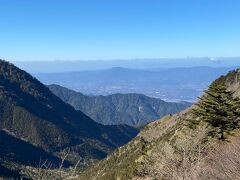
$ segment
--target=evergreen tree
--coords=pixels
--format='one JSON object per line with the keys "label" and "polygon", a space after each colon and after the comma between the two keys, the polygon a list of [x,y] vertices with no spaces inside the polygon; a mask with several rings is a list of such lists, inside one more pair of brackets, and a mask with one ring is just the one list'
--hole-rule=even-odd
{"label": "evergreen tree", "polygon": [[225,134],[229,133],[234,129],[238,127],[238,125],[240,114],[240,106],[239,108],[240,101],[238,98],[234,98],[233,96],[233,92],[227,90],[227,87],[221,83],[220,83],[216,81],[215,82],[211,84],[209,88],[205,93],[202,98],[198,98],[201,100],[197,103],[197,108],[193,108],[193,114],[201,120],[202,120],[208,123],[212,126],[212,135],[220,135],[220,139],[225,139]]}

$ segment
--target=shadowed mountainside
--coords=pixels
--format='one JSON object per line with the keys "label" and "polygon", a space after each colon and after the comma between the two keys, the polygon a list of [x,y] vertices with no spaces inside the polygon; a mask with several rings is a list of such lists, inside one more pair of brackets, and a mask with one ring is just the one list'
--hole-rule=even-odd
{"label": "shadowed mountainside", "polygon": [[[113,126],[105,126],[97,123],[80,111],[77,111],[72,107],[64,102],[56,96],[45,86],[26,72],[21,70],[12,64],[0,59],[0,124],[1,136],[0,141],[4,148],[0,148],[0,159],[9,161],[13,161],[20,164],[35,166],[38,162],[40,157],[55,160],[65,152],[69,153],[68,159],[76,161],[80,158],[86,160],[93,160],[100,159],[104,157],[115,148],[126,143],[136,135],[138,131],[131,127],[125,125]],[[23,154],[21,149],[25,151]]]}

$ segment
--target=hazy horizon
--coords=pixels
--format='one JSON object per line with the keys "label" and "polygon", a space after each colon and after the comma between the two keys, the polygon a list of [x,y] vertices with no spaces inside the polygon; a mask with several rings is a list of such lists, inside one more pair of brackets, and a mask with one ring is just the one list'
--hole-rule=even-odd
{"label": "hazy horizon", "polygon": [[238,67],[240,63],[240,57],[230,58],[210,58],[204,57],[206,58],[199,58],[165,59],[141,59],[119,60],[101,60],[83,61],[79,60],[71,61],[58,60],[54,61],[11,61],[16,65],[25,70],[32,73],[49,73],[66,72],[77,71],[96,70],[109,69],[115,67],[120,67],[134,69],[165,69],[179,67],[194,67],[198,66],[221,67]]}

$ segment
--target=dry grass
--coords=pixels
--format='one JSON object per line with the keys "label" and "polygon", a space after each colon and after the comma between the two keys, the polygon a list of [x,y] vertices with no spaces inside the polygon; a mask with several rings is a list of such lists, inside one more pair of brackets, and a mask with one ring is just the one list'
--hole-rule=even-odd
{"label": "dry grass", "polygon": [[240,136],[236,134],[236,136],[231,137],[228,142],[223,142],[216,144],[210,152],[208,152],[207,158],[201,166],[201,170],[199,174],[199,179],[207,179],[211,178],[212,179],[227,180],[227,179],[231,180],[235,180],[240,179]]}

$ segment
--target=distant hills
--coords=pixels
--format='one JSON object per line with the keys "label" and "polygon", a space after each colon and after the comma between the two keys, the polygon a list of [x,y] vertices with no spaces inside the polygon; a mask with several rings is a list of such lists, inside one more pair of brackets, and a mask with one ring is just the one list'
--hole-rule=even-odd
{"label": "distant hills", "polygon": [[57,84],[83,93],[89,95],[108,95],[118,93],[137,93],[144,94],[151,97],[156,97],[168,101],[173,101],[177,102],[182,101],[188,101],[192,102],[196,100],[197,96],[200,96],[203,90],[215,79],[221,75],[225,74],[232,68],[224,67],[213,67],[198,66],[194,67],[163,69],[157,69],[157,67],[150,70],[136,69],[129,69],[120,67],[116,67],[106,70],[87,71],[75,72],[53,73],[47,73],[33,74],[44,83],[48,85],[53,84]]}
{"label": "distant hills", "polygon": [[47,159],[52,162],[53,166],[58,166],[62,154],[69,153],[66,163],[70,163],[81,158],[84,161],[100,159],[104,157],[115,148],[126,143],[135,136],[139,131],[126,125],[112,126],[105,126],[97,123],[80,111],[76,111],[73,107],[66,103],[56,96],[44,85],[24,71],[5,61],[0,60],[0,165],[0,169],[7,170],[1,162],[7,162],[24,165],[38,166],[40,159]]}
{"label": "distant hills", "polygon": [[[174,103],[170,102],[166,102],[162,100],[145,96],[141,94],[116,94],[105,96],[87,96],[75,91],[62,87],[58,85],[48,85],[49,89],[56,95],[59,97],[65,102],[71,105],[76,109],[81,111],[90,117],[94,120],[102,124],[109,125],[127,124],[131,126],[140,127],[146,124],[162,117],[169,114],[174,114],[190,106],[192,104],[185,102]],[[123,69],[115,69],[115,71],[121,70]]]}
{"label": "distant hills", "polygon": [[148,70],[152,69],[156,70],[163,69],[167,69],[179,67],[194,67],[198,66],[221,67],[232,67],[240,65],[240,57],[187,57],[185,58],[147,58],[143,59],[139,58],[135,59],[117,59],[113,60],[109,59],[93,60],[55,60],[49,61],[45,60],[35,61],[15,61],[14,64],[30,73],[51,73],[81,71],[94,70],[109,69],[113,67],[121,67],[131,69],[143,69]]}

